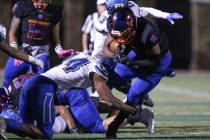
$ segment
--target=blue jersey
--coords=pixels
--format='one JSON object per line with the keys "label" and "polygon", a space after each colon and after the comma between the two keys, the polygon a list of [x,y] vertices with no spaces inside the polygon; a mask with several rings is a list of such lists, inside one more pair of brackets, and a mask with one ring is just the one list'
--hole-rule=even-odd
{"label": "blue jersey", "polygon": [[14,5],[13,11],[13,15],[21,19],[21,41],[23,42],[34,46],[45,45],[49,43],[50,32],[53,27],[61,20],[62,16],[62,8],[57,6],[51,5],[51,4],[47,6],[45,10],[41,12],[33,6],[33,4],[31,0],[23,0],[19,1]]}

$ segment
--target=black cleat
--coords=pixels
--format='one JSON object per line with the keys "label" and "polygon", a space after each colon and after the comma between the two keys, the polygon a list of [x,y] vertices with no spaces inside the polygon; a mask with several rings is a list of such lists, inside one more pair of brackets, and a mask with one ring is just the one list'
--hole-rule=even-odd
{"label": "black cleat", "polygon": [[129,124],[130,123],[132,125],[133,125],[137,122],[139,122],[145,125],[147,129],[147,133],[149,134],[153,134],[154,132],[154,127],[155,123],[154,118],[154,113],[150,110],[147,108],[143,109],[140,109],[139,112],[135,113],[137,114],[132,115],[132,113],[127,119]]}
{"label": "black cleat", "polygon": [[155,128],[154,113],[150,110],[146,108],[147,109],[143,109],[143,113],[145,116],[146,120],[145,121],[145,125],[147,128],[147,133],[149,134],[153,134],[155,132],[154,128]]}
{"label": "black cleat", "polygon": [[117,138],[117,134],[118,128],[116,128],[113,124],[112,122],[108,127],[107,131],[106,132],[106,138],[109,139],[116,139]]}

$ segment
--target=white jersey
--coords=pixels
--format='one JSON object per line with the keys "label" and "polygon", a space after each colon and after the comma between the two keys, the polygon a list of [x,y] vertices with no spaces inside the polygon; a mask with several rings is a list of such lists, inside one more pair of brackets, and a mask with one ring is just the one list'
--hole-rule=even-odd
{"label": "white jersey", "polygon": [[[109,15],[108,11],[105,11],[99,18],[99,19],[96,25],[95,24],[96,31],[95,36],[94,49],[92,53],[92,56],[98,57],[99,56],[103,56],[103,49],[106,37],[107,37],[108,33],[107,25],[107,21],[110,15]],[[132,1],[128,1],[128,5],[129,7],[133,12],[135,16],[140,17],[144,17],[149,15],[149,14],[155,17],[160,18],[166,19],[166,18],[169,14],[170,13],[163,12],[159,10],[153,8],[147,7],[139,7],[136,3]]]}
{"label": "white jersey", "polygon": [[91,86],[90,72],[91,73],[96,73],[107,79],[107,76],[105,72],[101,67],[100,63],[94,58],[86,54],[82,53],[78,53],[68,58],[61,64],[53,68],[42,74],[40,74],[51,79],[55,81],[58,85],[60,87],[64,89],[77,88],[85,88],[85,89]]}
{"label": "white jersey", "polygon": [[85,21],[85,22],[82,28],[82,32],[84,32],[88,34],[90,34],[90,42],[94,42],[95,38],[95,26],[96,22],[98,22],[99,17],[99,13],[95,12],[93,14],[89,15],[88,16]]}

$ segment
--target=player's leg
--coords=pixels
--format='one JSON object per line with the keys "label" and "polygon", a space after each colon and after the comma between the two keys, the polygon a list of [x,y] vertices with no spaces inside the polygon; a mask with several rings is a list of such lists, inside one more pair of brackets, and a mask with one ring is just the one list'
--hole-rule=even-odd
{"label": "player's leg", "polygon": [[3,84],[4,87],[8,87],[11,81],[16,77],[22,74],[27,73],[28,69],[29,71],[30,64],[26,63],[25,62],[17,66],[14,65],[14,58],[10,57],[7,62],[6,66],[5,67],[4,79]]}
{"label": "player's leg", "polygon": [[54,100],[54,96],[56,89],[56,84],[51,80],[43,76],[39,75],[38,75],[29,79],[24,83],[20,99],[20,105],[19,103],[20,109],[20,115],[23,122],[24,123],[28,123],[33,124],[32,121],[36,120],[37,122],[37,127],[40,129],[44,136],[44,138],[52,138],[53,134],[52,129],[52,127],[54,123],[55,115]]}
{"label": "player's leg", "polygon": [[72,114],[75,119],[75,121],[79,123],[83,127],[90,132],[95,133],[103,133],[106,131],[104,125],[103,126],[103,121],[98,112],[87,92],[86,90],[82,89],[73,89],[75,90],[70,90],[66,93],[67,95],[68,101]]}
{"label": "player's leg", "polygon": [[[143,80],[139,78],[136,79],[129,90],[127,97],[127,103],[135,106],[141,104],[144,95],[149,92],[156,86],[167,71],[171,62],[171,55],[169,54],[167,54],[161,58],[160,66],[156,69],[156,71],[148,76],[143,75],[141,74],[137,74],[140,78],[144,77]],[[125,120],[126,114],[126,113],[122,111],[120,111],[116,118],[114,120],[109,126],[107,133],[107,137],[110,138],[116,137],[117,130],[122,122],[123,122],[123,116]],[[148,133],[151,133],[155,130],[152,130],[154,127],[153,115],[151,111],[146,110],[145,112],[146,116],[150,116],[150,118],[148,120],[147,117],[140,117],[140,122],[144,123],[147,127],[148,129]],[[123,67],[123,68],[127,71],[119,73],[120,74],[125,77],[131,75],[133,75],[132,71],[129,71],[129,68]],[[142,112],[138,113],[141,114],[141,113]]]}
{"label": "player's leg", "polygon": [[[109,88],[110,87],[114,88],[120,91],[125,94],[127,94],[131,86],[132,80],[128,78],[126,79],[127,78],[122,78],[123,76],[127,77],[123,74],[125,73],[120,71],[121,68],[126,69],[123,67],[125,67],[124,65],[120,65],[118,64],[115,71],[111,71],[109,77],[110,77],[108,81]],[[151,98],[150,98],[148,94],[145,94],[144,98],[143,96],[143,101],[142,103],[147,106],[152,107],[153,107],[153,102]],[[122,74],[121,75],[121,76],[117,74],[118,73]]]}

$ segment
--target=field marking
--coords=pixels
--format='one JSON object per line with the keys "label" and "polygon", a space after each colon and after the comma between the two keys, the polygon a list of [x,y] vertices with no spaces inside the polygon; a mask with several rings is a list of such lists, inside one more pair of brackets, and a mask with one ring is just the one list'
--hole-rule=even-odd
{"label": "field marking", "polygon": [[184,112],[180,113],[178,112],[176,113],[156,113],[156,115],[161,115],[168,116],[175,115],[179,116],[186,115],[195,115],[206,116],[210,115],[210,112],[207,112],[203,113],[205,112],[199,113],[201,112],[197,113],[199,112]]}
{"label": "field marking", "polygon": [[167,92],[177,95],[181,95],[193,97],[198,98],[202,98],[209,99],[210,101],[210,93],[207,92],[197,91],[187,88],[183,88],[176,86],[160,85],[158,86],[157,86],[156,90],[163,91],[163,92]]}

